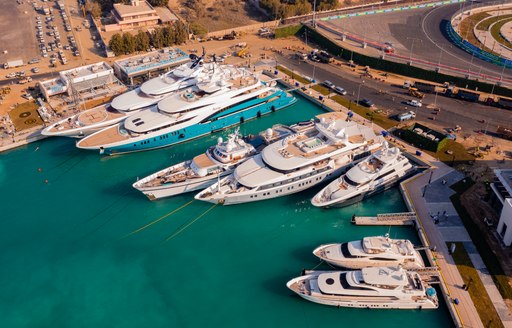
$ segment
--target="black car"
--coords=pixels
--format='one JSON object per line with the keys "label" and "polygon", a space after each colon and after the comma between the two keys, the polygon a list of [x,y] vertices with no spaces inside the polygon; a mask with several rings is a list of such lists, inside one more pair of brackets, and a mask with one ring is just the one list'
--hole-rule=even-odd
{"label": "black car", "polygon": [[365,98],[361,100],[360,99],[360,104],[366,107],[374,107],[374,104],[372,100]]}

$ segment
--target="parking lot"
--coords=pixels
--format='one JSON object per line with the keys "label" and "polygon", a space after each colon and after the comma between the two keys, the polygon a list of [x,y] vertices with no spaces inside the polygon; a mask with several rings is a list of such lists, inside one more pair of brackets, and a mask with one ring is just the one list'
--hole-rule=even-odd
{"label": "parking lot", "polygon": [[30,3],[26,2],[19,4],[14,0],[5,0],[0,2],[0,29],[3,33],[0,33],[0,63],[4,63],[11,60],[22,59],[26,62],[31,59],[38,56],[39,52],[35,38],[35,27],[34,12]]}

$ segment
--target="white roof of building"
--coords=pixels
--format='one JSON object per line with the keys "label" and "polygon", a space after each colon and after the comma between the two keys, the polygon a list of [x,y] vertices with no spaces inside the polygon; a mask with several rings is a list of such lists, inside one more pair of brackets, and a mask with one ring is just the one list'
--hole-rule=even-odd
{"label": "white roof of building", "polygon": [[179,48],[163,48],[165,49],[158,50],[116,61],[114,64],[117,67],[127,75],[129,76],[141,74],[148,71],[156,70],[178,64],[184,63],[190,60],[188,55]]}
{"label": "white roof of building", "polygon": [[148,3],[145,1],[137,1],[139,5],[130,5],[132,4],[127,5],[119,3],[117,3],[113,5],[114,9],[120,17],[128,17],[136,15],[147,14],[152,14],[156,15],[157,14],[153,7]]}
{"label": "white roof of building", "polygon": [[494,171],[496,176],[505,188],[509,194],[510,195],[512,195],[512,169],[495,169]]}

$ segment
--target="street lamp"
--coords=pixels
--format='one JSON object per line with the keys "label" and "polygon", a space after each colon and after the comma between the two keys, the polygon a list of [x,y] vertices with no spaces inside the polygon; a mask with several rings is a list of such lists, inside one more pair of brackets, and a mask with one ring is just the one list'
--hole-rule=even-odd
{"label": "street lamp", "polygon": [[356,104],[358,105],[359,103],[360,91],[361,87],[365,82],[364,80],[359,84],[358,89]]}
{"label": "street lamp", "polygon": [[418,40],[418,41],[422,42],[422,40],[417,38],[413,38],[407,37],[407,39],[411,39],[412,41],[411,49],[410,54],[409,63],[412,64],[413,49],[414,45],[414,41]]}
{"label": "street lamp", "polygon": [[316,6],[316,0],[314,0],[313,7],[313,13],[312,20],[313,28],[317,27],[316,26],[315,22]]}
{"label": "street lamp", "polygon": [[503,68],[500,75],[499,81],[496,81],[493,85],[491,92],[491,96],[492,96],[496,85],[497,85],[498,82],[501,82],[503,77],[504,71],[507,65],[506,61],[503,66]]}

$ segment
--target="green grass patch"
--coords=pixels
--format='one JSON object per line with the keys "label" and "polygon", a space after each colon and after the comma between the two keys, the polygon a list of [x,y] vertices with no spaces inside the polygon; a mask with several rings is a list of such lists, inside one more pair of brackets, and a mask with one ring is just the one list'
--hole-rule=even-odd
{"label": "green grass patch", "polygon": [[[509,48],[512,48],[512,44],[501,36],[500,31],[503,25],[511,21],[512,21],[512,19],[503,19],[498,22],[494,25],[492,27],[490,31],[493,38],[501,44]],[[511,16],[512,16],[512,15],[508,15]]]}
{"label": "green grass patch", "polygon": [[377,113],[375,111],[365,107],[358,105],[339,95],[336,95],[330,98],[335,101],[341,105],[349,109],[363,117],[367,119],[372,120],[376,124],[387,130],[397,125],[399,122],[392,120],[385,116]]}
{"label": "green grass patch", "polygon": [[485,19],[479,23],[476,27],[476,29],[483,31],[487,31],[491,25],[498,21],[511,17],[512,17],[512,15],[508,14],[510,15],[505,15],[492,17]]}
{"label": "green grass patch", "polygon": [[[465,284],[469,286],[468,291],[482,322],[485,327],[494,327],[499,328],[504,327],[496,310],[495,309],[493,304],[487,293],[485,287],[479,277],[477,271],[473,266],[468,254],[461,242],[456,242],[456,248],[452,256],[462,277]],[[449,248],[451,243],[447,243]]]}
{"label": "green grass patch", "polygon": [[297,24],[299,25],[294,25],[278,28],[275,29],[275,38],[281,38],[295,35],[301,32],[303,28],[303,24]]}
{"label": "green grass patch", "polygon": [[469,17],[465,18],[460,24],[460,33],[462,38],[468,40],[472,44],[479,47],[481,46],[483,50],[493,54],[498,55],[491,50],[480,43],[476,37],[473,32],[473,27],[481,21],[491,16],[491,15],[485,12],[481,12],[483,13],[478,13]]}
{"label": "green grass patch", "polygon": [[453,194],[450,198],[457,212],[470,236],[485,264],[490,274],[500,293],[504,299],[512,299],[512,288],[508,282],[508,278],[504,272],[497,257],[483,237],[482,239],[482,234],[478,226],[475,225],[460,200],[460,194]]}
{"label": "green grass patch", "polygon": [[294,79],[303,84],[308,84],[311,82],[309,81],[301,76],[302,75],[297,74],[286,68],[282,66],[278,65],[276,68],[283,73],[289,76],[293,79]]}
{"label": "green grass patch", "polygon": [[313,89],[325,96],[330,94],[331,92],[331,90],[321,85],[316,84],[311,88]]}
{"label": "green grass patch", "polygon": [[450,139],[445,141],[445,146],[436,152],[426,151],[428,153],[432,156],[438,159],[448,165],[467,164],[467,163],[476,159],[473,155],[468,152],[463,145],[454,140]]}

